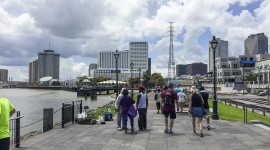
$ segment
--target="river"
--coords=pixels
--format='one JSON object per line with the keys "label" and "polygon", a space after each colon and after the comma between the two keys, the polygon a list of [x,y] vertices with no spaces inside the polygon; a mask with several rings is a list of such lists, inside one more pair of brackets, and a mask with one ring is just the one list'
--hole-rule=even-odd
{"label": "river", "polygon": [[42,119],[43,115],[43,108],[53,108],[54,112],[58,110],[54,115],[54,123],[58,123],[61,122],[61,110],[59,110],[62,106],[63,101],[64,102],[76,100],[82,100],[83,106],[89,106],[90,110],[104,105],[114,100],[114,99],[107,95],[98,95],[96,100],[90,100],[89,96],[87,101],[81,97],[78,98],[76,92],[65,91],[61,90],[55,90],[33,89],[27,89],[13,88],[8,89],[0,89],[0,97],[4,97],[9,99],[14,106],[17,111],[20,111],[21,116],[24,116],[21,121],[22,133],[23,134],[38,130],[42,130],[42,121],[29,126],[26,126],[32,123],[36,122]]}

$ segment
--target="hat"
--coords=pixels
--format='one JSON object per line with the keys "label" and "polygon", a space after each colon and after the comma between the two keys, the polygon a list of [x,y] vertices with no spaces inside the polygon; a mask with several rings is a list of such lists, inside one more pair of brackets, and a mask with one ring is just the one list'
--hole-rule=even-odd
{"label": "hat", "polygon": [[142,84],[141,83],[138,87],[138,88],[143,89],[144,89],[144,85]]}
{"label": "hat", "polygon": [[169,83],[168,86],[169,87],[173,87],[173,83]]}
{"label": "hat", "polygon": [[196,86],[192,86],[190,90],[191,92],[195,92],[196,90]]}
{"label": "hat", "polygon": [[128,95],[128,89],[127,88],[123,88],[122,91],[123,96],[124,95]]}
{"label": "hat", "polygon": [[200,91],[202,91],[206,89],[202,86],[200,87],[199,88]]}

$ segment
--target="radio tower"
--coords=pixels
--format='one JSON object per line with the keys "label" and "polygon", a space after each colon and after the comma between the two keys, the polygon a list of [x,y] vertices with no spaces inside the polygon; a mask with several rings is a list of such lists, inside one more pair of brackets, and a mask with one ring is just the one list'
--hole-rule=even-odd
{"label": "radio tower", "polygon": [[168,22],[170,23],[170,27],[168,28],[170,28],[169,33],[170,31],[170,39],[169,54],[168,69],[168,78],[172,79],[175,78],[175,63],[174,58],[173,43],[173,36],[174,38],[173,31],[174,33],[172,24],[175,22]]}

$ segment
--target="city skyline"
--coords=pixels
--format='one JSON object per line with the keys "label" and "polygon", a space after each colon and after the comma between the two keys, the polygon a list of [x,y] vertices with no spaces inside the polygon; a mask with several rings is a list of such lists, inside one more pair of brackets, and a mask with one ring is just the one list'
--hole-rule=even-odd
{"label": "city skyline", "polygon": [[244,54],[244,40],[251,34],[263,33],[269,38],[270,32],[267,28],[270,24],[267,18],[270,11],[270,2],[261,0],[233,0],[219,1],[203,0],[199,2],[196,0],[189,0],[175,1],[171,0],[159,1],[150,0],[126,1],[115,1],[109,0],[101,1],[93,0],[68,3],[64,1],[41,1],[38,3],[34,1],[9,0],[11,1],[0,1],[0,39],[0,69],[9,69],[9,76],[15,81],[21,81],[28,78],[28,63],[36,59],[37,53],[45,49],[52,49],[56,51],[61,55],[60,62],[60,80],[64,80],[84,75],[88,75],[88,66],[92,63],[97,63],[97,53],[103,50],[123,50],[128,49],[130,41],[145,41],[149,43],[149,58],[152,58],[152,73],[156,72],[161,74],[166,78],[168,70],[169,50],[168,22],[174,22],[174,54],[175,64],[187,64],[195,62],[202,62],[208,64],[208,43],[214,35],[218,38],[229,42],[229,56],[232,56]]}

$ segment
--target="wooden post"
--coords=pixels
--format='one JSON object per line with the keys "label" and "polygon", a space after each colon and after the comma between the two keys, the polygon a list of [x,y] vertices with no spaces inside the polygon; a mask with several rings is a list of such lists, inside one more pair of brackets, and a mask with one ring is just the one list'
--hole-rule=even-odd
{"label": "wooden post", "polygon": [[52,129],[53,129],[53,108],[44,108],[43,111],[43,133],[48,131]]}

